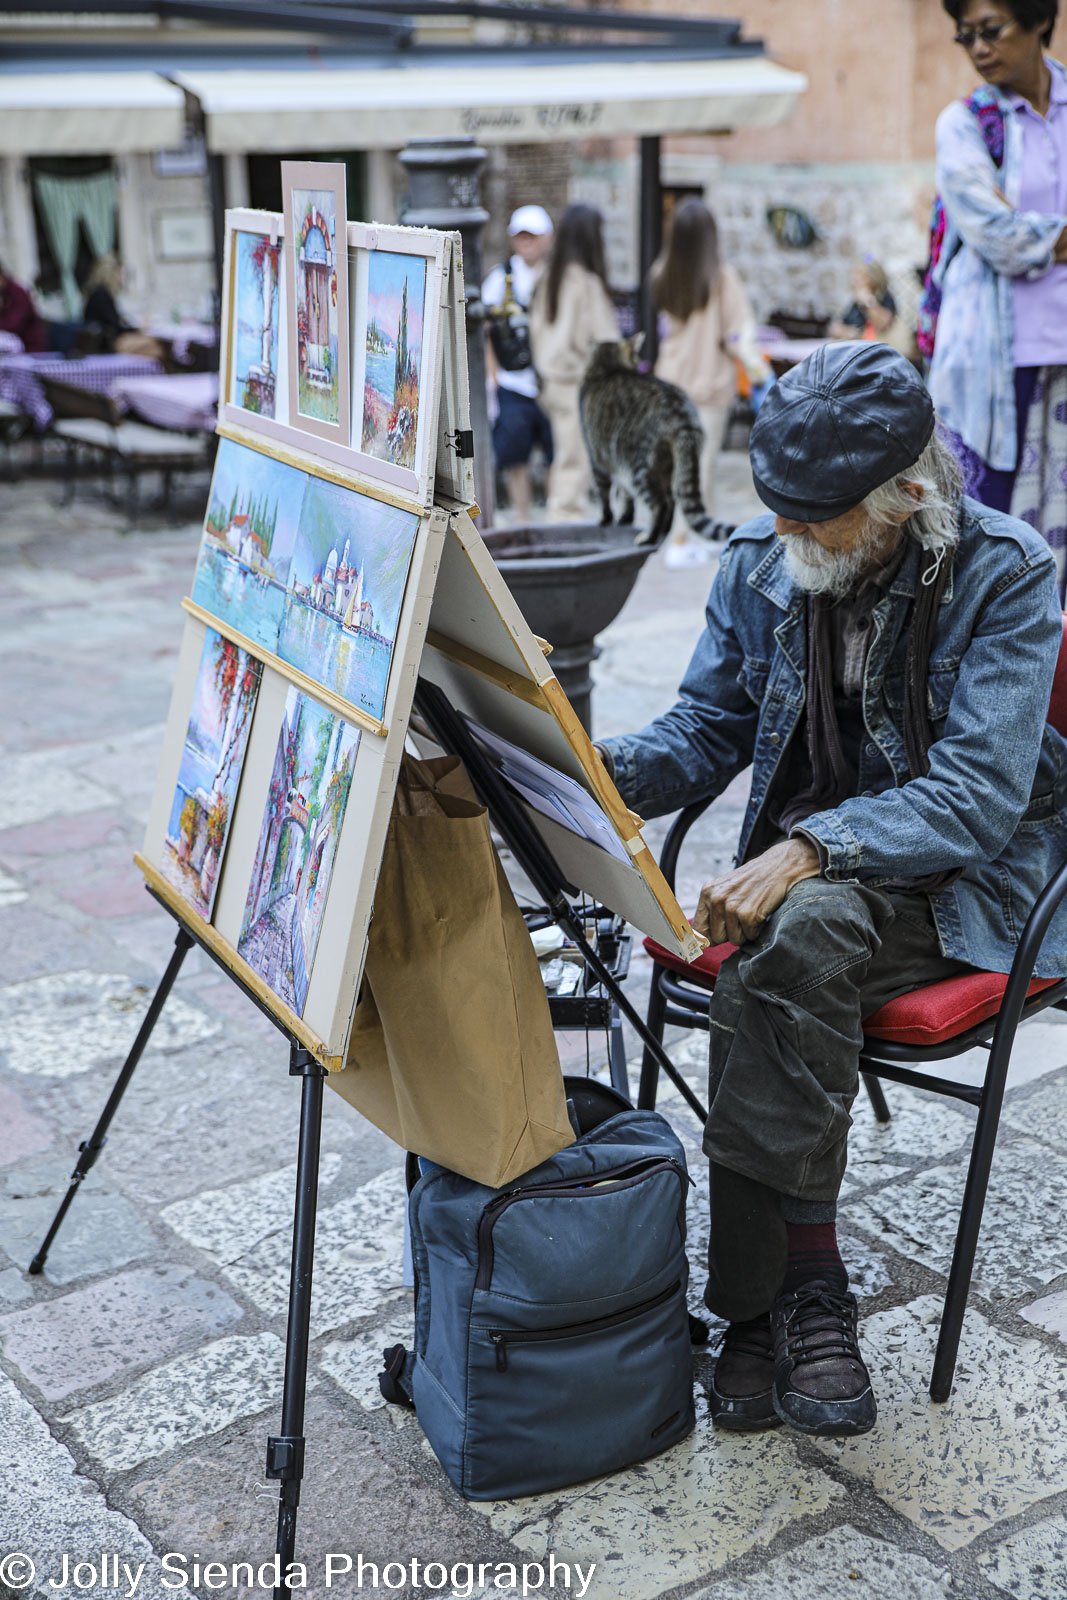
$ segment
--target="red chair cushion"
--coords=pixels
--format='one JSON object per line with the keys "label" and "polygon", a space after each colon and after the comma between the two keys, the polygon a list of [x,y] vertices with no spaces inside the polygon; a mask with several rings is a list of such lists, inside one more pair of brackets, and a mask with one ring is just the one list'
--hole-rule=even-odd
{"label": "red chair cushion", "polygon": [[643,943],[646,951],[657,966],[665,967],[698,986],[710,991],[714,989],[715,981],[722,966],[738,947],[728,943],[706,948],[694,962],[690,963],[665,948],[650,937],[645,937]]}
{"label": "red chair cushion", "polygon": [[[946,979],[898,997],[883,1006],[865,1020],[864,1031],[869,1036],[889,1042],[920,1047],[941,1044],[995,1016],[999,1008],[1007,982],[1005,974],[976,972],[955,978]],[[1032,980],[1028,990],[1030,997],[1060,981],[1053,978]]]}
{"label": "red chair cushion", "polygon": [[[1004,974],[977,972],[938,982],[893,999],[865,1020],[865,1034],[885,1041],[919,1047],[940,1044],[967,1031],[996,1014],[1008,980]],[[694,963],[687,963],[648,937],[643,945],[656,965],[667,968],[702,988],[712,991],[718,971],[736,948],[731,943],[707,948]],[[1027,993],[1032,996],[1062,980],[1053,978],[1033,980]]]}

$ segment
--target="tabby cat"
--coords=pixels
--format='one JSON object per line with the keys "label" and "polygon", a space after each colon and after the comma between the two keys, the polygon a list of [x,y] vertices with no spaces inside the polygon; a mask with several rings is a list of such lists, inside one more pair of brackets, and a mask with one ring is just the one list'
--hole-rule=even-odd
{"label": "tabby cat", "polygon": [[636,370],[635,359],[640,337],[597,344],[582,380],[580,392],[581,424],[602,509],[601,526],[613,522],[609,496],[613,480],[624,486],[625,500],[619,523],[634,523],[635,498],[650,506],[653,518],[650,528],[638,532],[635,543],[660,542],[670,532],[677,500],[692,531],[708,539],[724,539],[733,529],[712,519],[703,505],[698,467],[704,432],[694,405],[679,387]]}

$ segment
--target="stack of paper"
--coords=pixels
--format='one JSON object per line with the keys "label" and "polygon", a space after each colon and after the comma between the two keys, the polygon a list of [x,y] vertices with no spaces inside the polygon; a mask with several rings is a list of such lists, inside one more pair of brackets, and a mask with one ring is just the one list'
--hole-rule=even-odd
{"label": "stack of paper", "polygon": [[472,734],[489,754],[505,780],[534,810],[621,860],[628,861],[627,852],[612,823],[594,799],[579,783],[468,717],[466,721]]}

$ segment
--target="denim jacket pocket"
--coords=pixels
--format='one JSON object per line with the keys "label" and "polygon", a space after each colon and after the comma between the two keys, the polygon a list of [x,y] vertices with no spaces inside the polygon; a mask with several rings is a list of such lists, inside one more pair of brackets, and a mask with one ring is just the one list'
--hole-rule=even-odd
{"label": "denim jacket pocket", "polygon": [[756,706],[762,708],[770,669],[770,662],[753,657],[746,657],[737,678],[737,682]]}

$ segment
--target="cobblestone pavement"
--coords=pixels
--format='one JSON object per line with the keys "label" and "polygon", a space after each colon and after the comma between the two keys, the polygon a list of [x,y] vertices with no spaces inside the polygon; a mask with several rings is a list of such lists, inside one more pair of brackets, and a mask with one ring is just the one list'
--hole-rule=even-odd
{"label": "cobblestone pavement", "polygon": [[[86,490],[60,512],[53,483],[0,486],[0,647],[4,692],[0,833],[0,1547],[32,1555],[40,1571],[24,1594],[127,1593],[101,1554],[144,1568],[137,1594],[165,1597],[199,1561],[199,1593],[257,1593],[204,1564],[265,1561],[273,1551],[276,1491],[264,1481],[264,1439],[279,1423],[298,1099],[281,1037],[202,956],[190,956],[111,1133],[107,1150],[79,1196],[41,1279],[24,1274],[173,945],[173,924],[146,896],[132,862],[153,780],[205,485],[189,490],[185,522],[118,532],[120,518]],[[308,1413],[308,1470],[298,1532],[311,1594],[325,1594],[325,1555],[347,1552],[383,1569],[361,1592],[415,1594],[385,1562],[594,1563],[593,1600],[694,1596],[712,1600],[869,1599],[1067,1600],[1067,1030],[1050,1020],[1027,1030],[1009,1093],[954,1399],[937,1409],[925,1393],[969,1128],[965,1109],[892,1088],[893,1123],[882,1131],[859,1105],[844,1204],[845,1251],[863,1298],[863,1336],[882,1410],[878,1430],[861,1440],[817,1443],[792,1434],[716,1436],[703,1399],[711,1356],[699,1355],[697,1432],[665,1456],[608,1480],[522,1502],[467,1505],[452,1492],[411,1418],[383,1406],[375,1378],[381,1348],[411,1334],[410,1293],[402,1285],[402,1169],[396,1148],[327,1095]],[[635,727],[669,701],[697,631],[711,565],[671,572],[653,557],[596,667],[599,732]],[[731,857],[745,791],[738,782],[702,820],[685,855],[682,901]],[[727,455],[721,514],[741,515],[753,502],[742,457]],[[699,1088],[706,1044],[695,1034],[675,1040],[676,1059]],[[695,1123],[673,1091],[662,1097],[702,1174]],[[697,1293],[704,1222],[701,1178],[692,1205],[692,1257]],[[630,988],[642,1006],[648,965],[637,957]],[[91,1564],[58,1590],[65,1555]],[[0,1595],[14,1594],[19,1571],[0,1567]]]}

